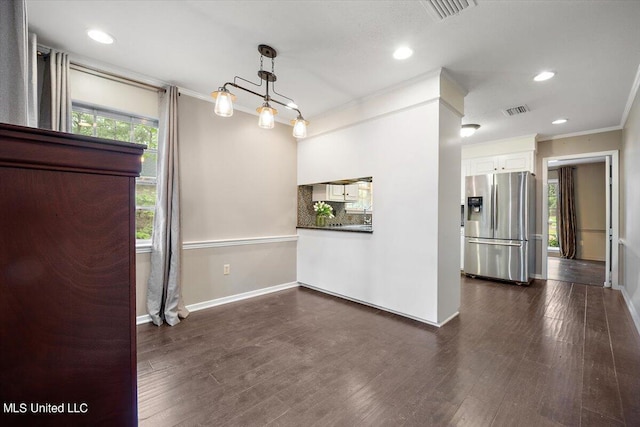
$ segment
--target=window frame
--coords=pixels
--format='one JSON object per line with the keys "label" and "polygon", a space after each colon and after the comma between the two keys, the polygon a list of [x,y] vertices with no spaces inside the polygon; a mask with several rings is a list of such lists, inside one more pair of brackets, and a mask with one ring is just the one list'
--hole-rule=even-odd
{"label": "window frame", "polygon": [[[124,142],[136,143],[134,140],[135,136],[134,131],[136,125],[142,125],[152,127],[156,129],[159,137],[159,119],[138,114],[123,111],[95,104],[72,100],[72,115],[76,112],[83,114],[88,114],[93,116],[92,137],[99,137],[97,134],[98,131],[95,125],[98,116],[122,122],[126,122],[130,125],[129,136],[129,140]],[[157,187],[157,163],[156,165],[156,174],[154,177],[148,176],[142,176],[136,177],[136,185],[153,185]],[[140,239],[136,238],[136,248],[150,249],[151,245],[151,239]],[[161,141],[158,137],[158,148],[149,148],[148,144],[144,151],[143,158],[148,154],[155,154],[156,162],[158,158],[158,153]],[[135,210],[153,211],[155,218],[155,206],[139,206],[136,204]]]}
{"label": "window frame", "polygon": [[369,208],[356,208],[349,206],[360,202],[360,187],[358,191],[359,198],[358,202],[345,202],[345,209],[346,213],[353,214],[366,214],[363,212],[369,213],[373,213],[373,182],[369,181],[363,182],[361,181],[356,183],[359,185],[369,185],[369,189],[368,189],[370,197],[369,200]]}

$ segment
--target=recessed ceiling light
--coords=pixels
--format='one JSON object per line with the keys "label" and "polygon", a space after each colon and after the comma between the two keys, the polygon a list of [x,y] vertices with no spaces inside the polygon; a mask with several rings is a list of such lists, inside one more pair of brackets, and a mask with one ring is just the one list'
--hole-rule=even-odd
{"label": "recessed ceiling light", "polygon": [[567,122],[568,120],[569,119],[561,118],[556,120],[555,120],[551,123],[554,124],[563,124]]}
{"label": "recessed ceiling light", "polygon": [[398,60],[403,60],[408,58],[412,56],[413,52],[411,48],[404,46],[396,49],[393,54],[393,57]]}
{"label": "recessed ceiling light", "polygon": [[461,137],[469,137],[475,133],[480,127],[480,125],[476,124],[464,124],[466,125],[462,125],[460,132]]}
{"label": "recessed ceiling light", "polygon": [[94,29],[87,31],[88,36],[95,41],[104,44],[111,44],[114,42],[114,38],[110,35],[100,30]]}
{"label": "recessed ceiling light", "polygon": [[544,71],[538,74],[534,77],[534,81],[539,82],[548,80],[555,76],[555,72],[549,71]]}

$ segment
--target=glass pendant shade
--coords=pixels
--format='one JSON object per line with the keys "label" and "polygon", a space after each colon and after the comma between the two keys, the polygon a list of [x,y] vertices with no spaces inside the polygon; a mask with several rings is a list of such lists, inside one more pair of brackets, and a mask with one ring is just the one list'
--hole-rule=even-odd
{"label": "glass pendant shade", "polygon": [[219,116],[224,117],[231,117],[233,114],[233,101],[235,101],[236,96],[225,89],[221,89],[214,92],[213,91],[212,96],[215,100],[214,113]]}
{"label": "glass pendant shade", "polygon": [[293,126],[293,136],[300,139],[305,138],[307,135],[307,129],[308,121],[304,120],[300,115],[296,120],[292,120],[291,123]]}
{"label": "glass pendant shade", "polygon": [[265,103],[260,107],[255,110],[259,113],[259,117],[258,126],[265,129],[272,129],[275,124],[275,115],[277,114],[277,110],[271,107],[268,103]]}

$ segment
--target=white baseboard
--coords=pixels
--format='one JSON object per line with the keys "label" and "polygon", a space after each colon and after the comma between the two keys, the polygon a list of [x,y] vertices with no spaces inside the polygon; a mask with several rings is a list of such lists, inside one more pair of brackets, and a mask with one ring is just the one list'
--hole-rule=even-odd
{"label": "white baseboard", "polygon": [[627,293],[626,288],[624,287],[620,287],[620,290],[626,303],[636,328],[638,332],[639,335],[640,333],[640,316],[633,305],[631,299]]}
{"label": "white baseboard", "polygon": [[[299,286],[298,282],[292,282],[288,283],[282,284],[247,292],[230,296],[202,302],[188,305],[185,307],[191,312],[193,312],[217,306],[234,302],[267,294]],[[147,314],[136,317],[136,324],[139,325],[151,322],[151,317]]]}
{"label": "white baseboard", "polygon": [[354,298],[333,292],[304,283],[298,282],[300,286],[340,298],[358,303],[367,306],[371,307],[407,318],[436,327],[440,327],[460,314],[458,311],[444,321],[439,323],[430,321],[425,319],[413,316],[387,308],[370,303]]}
{"label": "white baseboard", "polygon": [[136,319],[136,325],[142,325],[140,324],[150,323],[152,320],[150,316],[151,315],[146,314],[145,315],[137,316]]}

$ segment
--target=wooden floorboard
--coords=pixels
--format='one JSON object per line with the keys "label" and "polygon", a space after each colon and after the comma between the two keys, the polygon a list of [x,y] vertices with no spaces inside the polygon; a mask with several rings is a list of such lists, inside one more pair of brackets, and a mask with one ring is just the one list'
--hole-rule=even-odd
{"label": "wooden floorboard", "polygon": [[640,426],[640,337],[619,291],[555,280],[537,280],[527,287],[462,277],[460,315],[438,328],[300,287],[192,313],[187,319],[173,327],[148,324],[138,326],[138,381],[139,425],[144,426],[263,426],[442,426],[446,425],[503,426]]}
{"label": "wooden floorboard", "polygon": [[605,279],[605,261],[599,261],[572,259],[566,259],[558,257],[550,257],[547,258],[547,277],[550,279],[581,284],[599,286],[603,286]]}

